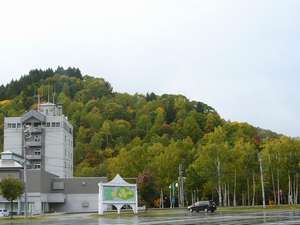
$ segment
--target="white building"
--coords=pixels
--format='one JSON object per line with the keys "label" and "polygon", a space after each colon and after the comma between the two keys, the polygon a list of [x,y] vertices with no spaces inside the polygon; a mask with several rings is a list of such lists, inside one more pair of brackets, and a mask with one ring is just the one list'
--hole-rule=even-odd
{"label": "white building", "polygon": [[[4,121],[4,152],[10,151],[16,154],[24,156],[24,148],[21,146],[26,146],[26,155],[29,162],[29,169],[36,170],[43,170],[62,178],[68,178],[73,177],[73,128],[66,117],[62,114],[62,106],[51,103],[44,103],[39,105],[38,110],[32,110],[23,114],[21,117],[6,117]],[[32,135],[25,143],[24,138],[24,129],[30,126]]]}
{"label": "white building", "polygon": [[[98,209],[98,183],[107,181],[107,177],[73,177],[73,128],[66,117],[63,115],[61,106],[50,103],[39,104],[38,110],[32,110],[23,114],[21,117],[6,117],[4,120],[4,148],[1,154],[0,165],[0,180],[6,177],[13,177],[24,180],[24,172],[23,167],[25,158],[24,152],[26,152],[27,165],[26,182],[28,212],[31,214],[41,214],[47,212],[96,212]],[[24,212],[25,200],[24,195],[21,198],[14,202],[13,211],[19,214]],[[0,195],[0,208],[5,208],[10,210],[10,203]]]}

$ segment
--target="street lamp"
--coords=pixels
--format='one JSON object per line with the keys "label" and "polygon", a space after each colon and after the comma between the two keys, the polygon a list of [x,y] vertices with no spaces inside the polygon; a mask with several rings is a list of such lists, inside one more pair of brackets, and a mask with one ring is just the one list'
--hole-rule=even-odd
{"label": "street lamp", "polygon": [[177,183],[172,183],[169,185],[170,193],[170,208],[174,208],[175,206],[175,188],[178,188],[178,183],[176,182]]}
{"label": "street lamp", "polygon": [[170,183],[169,187],[170,191],[169,194],[170,208],[172,208],[172,192],[171,188],[172,190],[172,186]]}

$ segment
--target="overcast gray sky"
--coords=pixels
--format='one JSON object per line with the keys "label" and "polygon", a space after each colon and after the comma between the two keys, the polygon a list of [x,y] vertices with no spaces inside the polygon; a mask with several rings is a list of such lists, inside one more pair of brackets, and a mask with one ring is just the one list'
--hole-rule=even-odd
{"label": "overcast gray sky", "polygon": [[125,0],[94,0],[71,1],[63,0],[35,0],[0,0],[0,83],[5,84],[13,78],[17,78],[34,68],[55,68],[59,65],[79,67],[84,74],[105,77],[113,86],[115,91],[134,93],[154,92],[160,94],[167,93],[182,94],[194,100],[202,101],[212,106],[227,120],[248,122],[256,126],[269,129],[292,136],[300,136],[300,96],[298,87],[300,83],[300,56],[300,0],[184,0],[180,1],[172,0]]}

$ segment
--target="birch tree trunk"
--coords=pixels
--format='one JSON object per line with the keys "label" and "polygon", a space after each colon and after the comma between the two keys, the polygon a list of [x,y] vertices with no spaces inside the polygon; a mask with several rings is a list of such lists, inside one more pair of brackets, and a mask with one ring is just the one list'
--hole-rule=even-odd
{"label": "birch tree trunk", "polygon": [[242,206],[246,205],[245,204],[245,197],[243,192],[242,194]]}
{"label": "birch tree trunk", "polygon": [[252,201],[252,206],[255,206],[255,190],[256,192],[255,187],[255,180],[254,171],[253,173],[253,178],[252,176],[253,182],[252,186],[253,190]]}
{"label": "birch tree trunk", "polygon": [[234,184],[233,199],[233,206],[236,207],[236,170],[235,168],[235,173]]}
{"label": "birch tree trunk", "polygon": [[224,186],[224,190],[223,203],[226,208],[227,206],[227,187],[225,182]]}
{"label": "birch tree trunk", "polygon": [[295,186],[295,193],[294,200],[294,204],[298,204],[298,173],[296,173]]}
{"label": "birch tree trunk", "polygon": [[271,169],[271,175],[272,185],[273,193],[274,203],[276,206],[277,200],[276,195],[276,191],[274,178],[273,167],[271,161],[270,154],[268,155],[269,157],[269,161]]}
{"label": "birch tree trunk", "polygon": [[279,171],[278,167],[277,169],[277,196],[278,194],[277,201],[278,205],[282,204],[281,203],[280,188],[279,172]]}
{"label": "birch tree trunk", "polygon": [[249,182],[249,178],[247,178],[247,205],[250,206],[250,193]]}
{"label": "birch tree trunk", "polygon": [[291,181],[290,174],[288,171],[288,203],[290,206],[291,202],[291,192],[292,194],[291,185]]}
{"label": "birch tree trunk", "polygon": [[218,192],[219,202],[219,206],[222,206],[222,192],[221,183],[220,168],[220,161],[218,157],[217,159],[217,168],[218,184]]}
{"label": "birch tree trunk", "polygon": [[227,206],[230,207],[230,186],[228,183],[227,192]]}
{"label": "birch tree trunk", "polygon": [[266,208],[265,200],[265,196],[264,183],[263,168],[262,164],[262,160],[260,156],[258,154],[260,168],[261,184],[262,198],[263,208]]}

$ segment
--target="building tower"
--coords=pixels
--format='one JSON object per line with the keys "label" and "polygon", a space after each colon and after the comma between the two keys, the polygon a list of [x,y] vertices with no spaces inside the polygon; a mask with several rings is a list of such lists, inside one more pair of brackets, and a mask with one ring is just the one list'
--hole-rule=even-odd
{"label": "building tower", "polygon": [[[66,117],[63,115],[62,108],[63,106],[48,102],[46,103],[38,104],[38,109],[27,112],[20,117],[5,117],[4,122],[4,151],[10,151],[18,155],[23,156],[25,155],[28,162],[27,168],[33,170],[43,170],[63,178],[69,178],[73,177],[73,128]],[[30,128],[30,137],[24,138],[24,130]]]}

